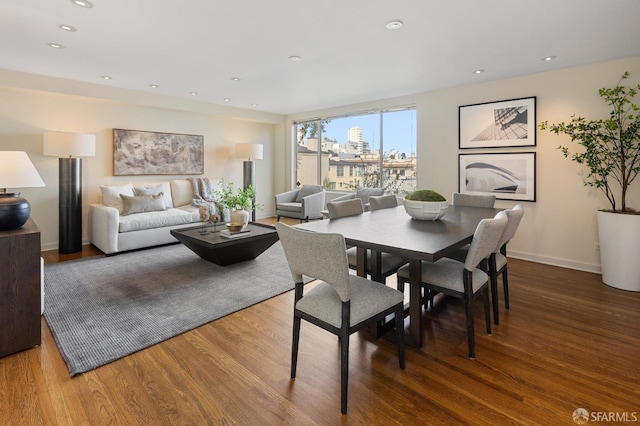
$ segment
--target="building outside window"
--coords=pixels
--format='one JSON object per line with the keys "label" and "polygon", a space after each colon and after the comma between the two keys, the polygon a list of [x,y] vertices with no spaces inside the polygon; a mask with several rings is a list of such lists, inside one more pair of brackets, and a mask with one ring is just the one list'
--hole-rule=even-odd
{"label": "building outside window", "polygon": [[[347,116],[327,118],[294,124],[296,139],[296,168],[295,173],[297,185],[308,184],[321,184],[327,189],[353,191],[358,187],[384,187],[386,193],[405,193],[415,189],[417,180],[416,171],[416,119],[415,108],[408,108]],[[349,171],[345,176],[345,165]]]}

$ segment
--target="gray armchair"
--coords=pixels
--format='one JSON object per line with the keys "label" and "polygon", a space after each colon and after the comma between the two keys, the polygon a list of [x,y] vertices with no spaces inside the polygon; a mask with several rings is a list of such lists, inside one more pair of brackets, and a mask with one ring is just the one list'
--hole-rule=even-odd
{"label": "gray armchair", "polygon": [[358,187],[356,191],[353,193],[346,194],[333,199],[330,201],[341,201],[348,200],[356,198],[360,198],[364,207],[364,211],[370,211],[369,198],[371,196],[380,196],[384,195],[384,188],[374,188]]}
{"label": "gray armchair", "polygon": [[325,193],[324,188],[320,185],[304,185],[300,188],[275,195],[276,215],[278,221],[283,217],[296,218],[302,221],[307,221],[311,219],[323,218],[321,212],[324,206],[325,198]]}

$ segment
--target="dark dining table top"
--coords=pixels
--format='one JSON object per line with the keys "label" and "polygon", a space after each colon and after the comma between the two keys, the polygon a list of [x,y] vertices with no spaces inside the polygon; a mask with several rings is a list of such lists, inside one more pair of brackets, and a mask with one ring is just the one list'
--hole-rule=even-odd
{"label": "dark dining table top", "polygon": [[402,206],[366,212],[361,215],[303,223],[295,227],[317,232],[342,234],[348,244],[399,255],[405,257],[433,262],[469,243],[479,222],[485,218],[493,218],[501,209],[450,205],[445,216],[435,221],[416,220],[410,217]]}

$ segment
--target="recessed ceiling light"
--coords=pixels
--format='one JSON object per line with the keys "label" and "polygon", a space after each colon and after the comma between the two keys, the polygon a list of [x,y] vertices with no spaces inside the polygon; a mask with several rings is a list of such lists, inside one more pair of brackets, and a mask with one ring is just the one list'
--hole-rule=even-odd
{"label": "recessed ceiling light", "polygon": [[99,78],[102,78],[104,80],[111,80],[112,78],[112,77],[105,75],[104,75]]}
{"label": "recessed ceiling light", "polygon": [[403,27],[403,22],[399,20],[391,20],[393,21],[389,21],[386,25],[386,28],[390,30],[394,30]]}
{"label": "recessed ceiling light", "polygon": [[226,102],[228,102],[232,99],[228,98],[225,98],[223,100]]}
{"label": "recessed ceiling light", "polygon": [[63,45],[56,43],[48,43],[48,46],[55,49],[63,49],[64,47]]}
{"label": "recessed ceiling light", "polygon": [[485,72],[485,70],[483,69],[476,69],[478,70],[474,70],[473,73],[476,74],[481,74]]}
{"label": "recessed ceiling light", "polygon": [[557,58],[555,57],[557,56],[550,55],[552,56],[549,56],[542,58],[542,61],[551,61]]}
{"label": "recessed ceiling light", "polygon": [[234,81],[239,81],[242,79],[239,77],[232,77],[231,80]]}
{"label": "recessed ceiling light", "polygon": [[149,87],[154,88],[154,89],[159,87],[158,85],[154,84],[150,84]]}
{"label": "recessed ceiling light", "polygon": [[252,103],[251,105],[252,107],[256,107],[259,105],[256,103]]}
{"label": "recessed ceiling light", "polygon": [[59,28],[66,31],[72,32],[76,32],[77,30],[76,28],[70,25],[69,25],[61,24],[63,25],[59,25]]}
{"label": "recessed ceiling light", "polygon": [[190,91],[192,92],[189,92],[189,94],[194,96],[198,95],[198,93],[194,91]]}
{"label": "recessed ceiling light", "polygon": [[93,8],[93,4],[90,2],[86,0],[71,0],[72,3],[78,6],[86,8]]}
{"label": "recessed ceiling light", "polygon": [[295,62],[300,61],[303,59],[299,56],[293,55],[295,56],[290,56],[289,59],[290,60]]}

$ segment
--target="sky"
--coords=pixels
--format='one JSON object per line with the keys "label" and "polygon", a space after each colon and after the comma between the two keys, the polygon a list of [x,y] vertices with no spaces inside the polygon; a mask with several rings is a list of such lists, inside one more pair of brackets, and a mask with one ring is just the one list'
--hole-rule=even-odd
{"label": "sky", "polygon": [[[384,113],[384,153],[388,152],[392,149],[397,149],[400,153],[404,152],[407,156],[416,151],[416,113],[415,109]],[[379,114],[371,114],[332,119],[325,127],[324,137],[328,137],[333,139],[342,144],[346,143],[348,131],[352,126],[360,126],[362,129],[362,136],[363,140],[369,142],[371,150],[373,153],[379,148],[380,140],[380,133]]]}

